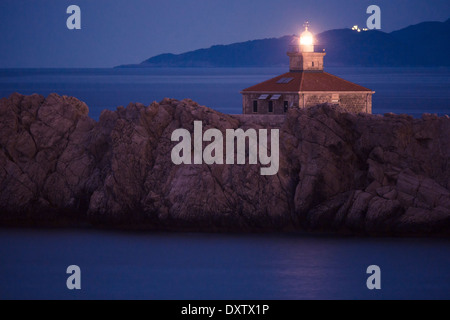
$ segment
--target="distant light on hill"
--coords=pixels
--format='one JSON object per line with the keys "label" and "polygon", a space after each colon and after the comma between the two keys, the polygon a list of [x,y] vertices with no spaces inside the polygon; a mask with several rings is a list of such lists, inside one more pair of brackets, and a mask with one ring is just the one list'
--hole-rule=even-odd
{"label": "distant light on hill", "polygon": [[[450,19],[445,22],[425,22],[389,33],[361,28],[356,25],[349,29],[342,29],[326,31],[316,36],[315,46],[326,50],[327,54],[326,58],[327,66],[364,66],[368,67],[377,66],[399,67],[404,66],[450,66],[450,59],[448,59],[450,31]],[[225,45],[218,45],[177,55],[173,54],[164,54],[153,57],[137,65],[126,65],[120,67],[264,67],[287,66],[289,61],[286,55],[289,46],[298,43],[298,36],[285,36],[280,38],[263,39]]]}

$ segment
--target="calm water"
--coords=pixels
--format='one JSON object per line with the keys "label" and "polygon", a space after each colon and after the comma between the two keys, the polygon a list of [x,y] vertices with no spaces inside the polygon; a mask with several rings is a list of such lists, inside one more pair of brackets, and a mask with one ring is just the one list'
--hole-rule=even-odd
{"label": "calm water", "polygon": [[[154,69],[8,69],[0,70],[0,97],[6,97],[15,92],[26,94],[38,93],[45,95],[54,92],[63,95],[74,96],[86,102],[90,108],[90,115],[97,120],[102,109],[114,109],[120,105],[126,105],[130,102],[140,102],[147,105],[154,101],[161,101],[165,96],[178,99],[191,98],[201,104],[225,113],[238,114],[242,109],[240,90],[285,72],[288,68],[248,68],[174,69],[156,68]],[[406,113],[417,116],[425,112],[429,113],[450,114],[450,68],[326,68],[327,71],[376,91],[374,98],[374,113],[383,113],[387,112]]]}
{"label": "calm water", "polygon": [[[65,298],[210,299],[370,299],[375,298],[450,299],[450,244],[449,240],[336,238],[295,235],[218,235],[121,233],[87,230],[0,230],[0,299],[15,298]],[[239,91],[256,83],[285,72],[285,68],[256,68],[252,69],[153,69],[139,70],[117,69],[65,70],[0,70],[0,97],[6,97],[15,92],[26,94],[37,93],[47,95],[52,92],[78,97],[89,105],[91,116],[97,119],[103,109],[114,109],[119,105],[126,105],[132,101],[147,104],[168,97],[180,99],[190,98],[219,111],[233,114],[241,112],[241,98]],[[450,69],[408,69],[328,68],[327,71],[375,90],[374,113],[397,112],[417,116],[424,112],[443,114],[450,114]],[[66,267],[74,263],[82,268],[82,292],[69,292],[66,288]],[[366,268],[374,263],[382,268],[382,291],[372,292],[366,288]]]}
{"label": "calm water", "polygon": [[[235,235],[127,233],[87,230],[0,230],[0,299],[23,298],[31,299],[35,298],[78,299],[87,298],[132,299],[389,299],[450,299],[450,244],[449,240],[429,239],[373,239],[341,238],[295,235]],[[73,292],[66,289],[66,267],[75,264],[81,267],[82,274],[82,291]],[[369,291],[366,287],[366,268],[374,263],[381,267],[382,291]]]}

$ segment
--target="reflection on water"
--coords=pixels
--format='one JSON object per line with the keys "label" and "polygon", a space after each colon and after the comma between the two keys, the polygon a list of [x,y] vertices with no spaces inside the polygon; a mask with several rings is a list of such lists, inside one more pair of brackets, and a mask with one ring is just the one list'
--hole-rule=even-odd
{"label": "reflection on water", "polygon": [[[300,235],[231,235],[140,233],[127,233],[86,230],[0,230],[0,299],[17,298],[52,298],[75,299],[87,298],[130,299],[361,299],[387,298],[414,299],[450,298],[450,241],[437,239],[369,239],[324,237]],[[73,264],[80,265],[82,272],[82,289],[79,293],[66,290],[66,267]],[[380,265],[382,272],[382,291],[369,291],[366,287],[366,268],[373,264]]]}

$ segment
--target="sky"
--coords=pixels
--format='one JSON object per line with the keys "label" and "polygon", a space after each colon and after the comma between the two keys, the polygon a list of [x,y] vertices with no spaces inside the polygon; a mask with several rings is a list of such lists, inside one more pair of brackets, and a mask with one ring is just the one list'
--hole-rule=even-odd
{"label": "sky", "polygon": [[[450,18],[450,1],[445,0],[226,0],[15,0],[0,0],[0,68],[67,67],[111,67],[123,64],[139,63],[155,55],[163,53],[180,53],[219,44],[226,44],[264,38],[277,37],[299,33],[305,21],[310,21],[312,32],[317,33],[331,29],[348,28],[356,24],[364,27],[369,16],[366,12],[367,6],[375,4],[381,8],[382,31],[389,32],[424,21],[444,21]],[[81,30],[69,30],[66,26],[66,21],[69,16],[66,12],[69,5],[78,5],[81,10]]]}

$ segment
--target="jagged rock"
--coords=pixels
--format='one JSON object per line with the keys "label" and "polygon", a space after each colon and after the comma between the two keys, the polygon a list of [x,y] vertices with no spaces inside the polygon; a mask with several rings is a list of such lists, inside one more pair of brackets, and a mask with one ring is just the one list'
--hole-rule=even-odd
{"label": "jagged rock", "polygon": [[[450,234],[450,118],[425,115],[419,120],[409,116],[389,114],[385,116],[347,113],[335,106],[322,105],[308,109],[290,109],[286,117],[257,117],[225,115],[186,99],[182,101],[167,99],[147,106],[136,104],[103,111],[98,122],[88,118],[88,107],[78,99],[52,94],[46,98],[38,95],[26,96],[15,94],[0,100],[0,224],[13,224],[86,221],[92,224],[151,229],[260,231],[265,230],[314,230],[377,235],[399,235]],[[226,129],[275,128],[280,130],[280,168],[276,176],[260,176],[260,165],[174,165],[171,160],[171,134],[175,129],[184,128],[192,132],[194,120],[202,120],[204,130],[215,127],[224,133]]]}
{"label": "jagged rock", "polygon": [[0,132],[1,150],[0,155],[3,171],[0,182],[1,187],[0,200],[1,213],[4,218],[15,219],[23,216],[27,219],[36,220],[43,214],[58,212],[63,213],[67,210],[73,210],[77,211],[87,209],[83,202],[87,201],[84,182],[90,178],[95,162],[89,153],[85,152],[90,133],[96,122],[88,117],[88,107],[80,101],[71,97],[63,97],[53,94],[45,98],[39,95],[25,96],[14,94],[8,99],[1,99],[0,104],[1,127]]}

